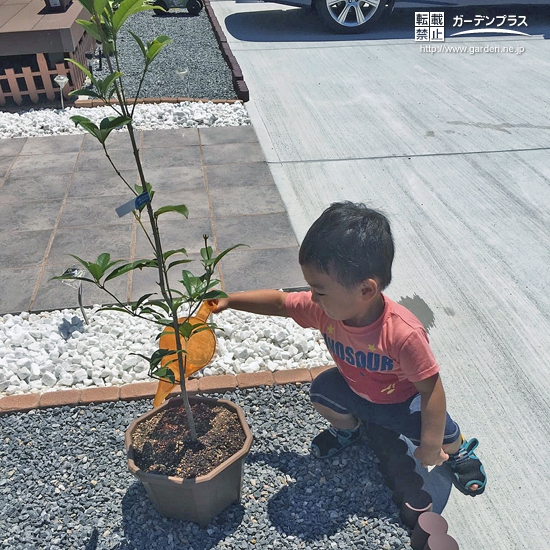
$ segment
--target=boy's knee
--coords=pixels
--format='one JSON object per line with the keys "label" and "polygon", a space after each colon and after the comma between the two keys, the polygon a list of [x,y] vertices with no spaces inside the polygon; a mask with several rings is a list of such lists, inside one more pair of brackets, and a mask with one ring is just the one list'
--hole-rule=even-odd
{"label": "boy's knee", "polygon": [[334,383],[337,378],[341,376],[336,367],[334,367],[324,371],[315,378],[312,382],[310,388],[310,393],[324,393],[324,388],[330,388]]}

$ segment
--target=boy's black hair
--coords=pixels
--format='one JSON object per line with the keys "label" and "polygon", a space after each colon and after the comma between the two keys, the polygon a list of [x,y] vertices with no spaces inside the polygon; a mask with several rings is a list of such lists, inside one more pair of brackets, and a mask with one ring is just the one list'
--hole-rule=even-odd
{"label": "boy's black hair", "polygon": [[345,287],[352,288],[367,279],[376,279],[382,290],[391,283],[391,270],[394,254],[394,245],[389,221],[381,212],[368,208],[365,204],[346,201],[333,204],[325,210],[309,229],[301,245],[299,252],[299,265],[308,265],[323,273],[329,274]]}

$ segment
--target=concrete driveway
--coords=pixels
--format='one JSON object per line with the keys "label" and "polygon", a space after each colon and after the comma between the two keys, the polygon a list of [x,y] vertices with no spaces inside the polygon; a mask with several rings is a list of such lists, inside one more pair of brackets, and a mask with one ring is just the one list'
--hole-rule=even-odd
{"label": "concrete driveway", "polygon": [[486,493],[474,499],[447,489],[435,469],[430,484],[442,488],[436,500],[462,550],[517,550],[549,548],[550,472],[549,464],[550,335],[550,39],[550,17],[529,21],[529,37],[449,38],[445,44],[473,46],[524,46],[523,55],[496,53],[424,53],[413,39],[413,13],[399,15],[378,32],[358,37],[330,36],[312,13],[274,4],[242,4],[219,0],[212,3],[250,88],[249,113],[299,241],[323,208],[338,200],[364,201],[385,211],[391,218],[397,246],[394,280],[387,294],[409,306],[426,322],[447,391],[449,409],[468,437],[477,436],[490,481]]}

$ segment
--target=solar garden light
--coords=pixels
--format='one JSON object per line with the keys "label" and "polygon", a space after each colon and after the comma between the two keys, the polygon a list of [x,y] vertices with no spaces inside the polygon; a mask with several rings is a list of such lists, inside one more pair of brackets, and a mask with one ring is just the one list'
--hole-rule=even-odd
{"label": "solar garden light", "polygon": [[62,75],[57,75],[54,79],[54,80],[58,85],[60,88],[60,90],[61,104],[63,110],[64,108],[63,89],[68,82],[69,80],[66,76]]}
{"label": "solar garden light", "polygon": [[87,51],[86,53],[85,51],[85,56],[88,61],[88,68],[92,74],[93,71],[93,66],[92,61],[94,57],[95,53],[96,52],[91,51]]}
{"label": "solar garden light", "polygon": [[[85,311],[83,307],[82,296],[82,281],[68,279],[64,279],[62,282],[75,289],[78,291],[78,300],[79,306],[85,322],[89,324]],[[77,277],[83,277],[85,274],[84,270],[78,268],[74,266],[66,269],[62,275],[62,277],[68,276]]]}
{"label": "solar garden light", "polygon": [[190,98],[190,83],[189,74],[189,70],[187,67],[181,70],[176,70],[176,74],[180,77],[182,81],[186,82],[187,86],[187,97]]}

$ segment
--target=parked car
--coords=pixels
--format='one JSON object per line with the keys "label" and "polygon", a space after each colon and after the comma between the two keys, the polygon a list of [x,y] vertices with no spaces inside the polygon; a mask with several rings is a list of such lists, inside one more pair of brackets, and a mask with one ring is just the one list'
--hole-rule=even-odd
{"label": "parked car", "polygon": [[446,0],[438,2],[437,0],[307,0],[268,0],[278,3],[293,6],[315,8],[322,20],[329,29],[335,32],[345,34],[361,33],[375,26],[379,19],[389,17],[395,8],[409,8],[429,10],[433,11],[437,9],[467,7],[496,6],[513,6],[550,5],[550,0]]}

